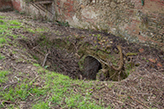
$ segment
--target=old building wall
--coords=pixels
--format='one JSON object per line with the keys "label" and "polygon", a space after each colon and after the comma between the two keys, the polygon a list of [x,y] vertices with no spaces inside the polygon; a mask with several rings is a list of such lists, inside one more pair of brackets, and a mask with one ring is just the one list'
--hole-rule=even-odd
{"label": "old building wall", "polygon": [[[45,1],[49,1],[52,3],[50,4],[43,4],[47,7],[40,8],[40,4],[36,4],[25,3],[26,0],[4,0],[0,0],[0,9],[4,8],[5,7],[12,7],[13,4],[14,9],[20,11],[18,12],[24,11],[32,15],[37,18],[38,17],[42,16],[44,20],[45,19],[56,20],[64,22],[67,22],[72,26],[77,28],[90,29],[98,30],[108,32],[117,36],[123,37],[125,39],[131,42],[140,42],[147,45],[152,45],[158,47],[164,51],[164,1],[162,0],[32,0],[36,2]],[[45,9],[48,7],[48,10]]]}
{"label": "old building wall", "polygon": [[18,11],[20,12],[25,11],[27,10],[28,12],[27,7],[29,5],[26,4],[28,0],[12,0],[13,8]]}
{"label": "old building wall", "polygon": [[0,11],[6,11],[13,10],[13,8],[11,0],[0,0]]}
{"label": "old building wall", "polygon": [[13,8],[16,10],[21,11],[22,9],[21,4],[21,0],[12,0]]}
{"label": "old building wall", "polygon": [[164,49],[164,1],[162,0],[54,0],[55,4],[56,17],[58,20],[70,22],[68,23],[74,27],[89,29],[94,29],[108,32],[126,39],[133,42],[141,42],[145,44],[157,45],[162,49]]}
{"label": "old building wall", "polygon": [[20,12],[24,9],[25,9],[24,6],[26,5],[24,1],[25,0],[0,0],[0,11],[5,11],[16,10]]}

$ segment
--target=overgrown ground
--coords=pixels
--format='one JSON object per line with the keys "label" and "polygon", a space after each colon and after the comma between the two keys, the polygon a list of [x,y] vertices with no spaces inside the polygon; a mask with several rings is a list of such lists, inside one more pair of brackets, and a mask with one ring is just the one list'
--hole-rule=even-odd
{"label": "overgrown ground", "polygon": [[[126,44],[124,45],[120,38],[111,36],[108,34],[103,34],[105,38],[105,36],[112,37],[114,44],[122,43],[123,49],[127,52],[133,50],[140,54],[132,58],[136,59],[140,66],[131,71],[130,75],[124,80],[116,82],[108,81],[94,81],[78,80],[67,72],[71,72],[73,68],[69,63],[74,63],[68,60],[68,62],[63,61],[61,57],[59,57],[64,55],[59,51],[54,50],[56,58],[56,64],[59,63],[55,70],[48,65],[44,65],[44,67],[41,67],[46,53],[41,56],[37,55],[37,52],[33,52],[37,47],[37,45],[33,45],[35,40],[40,36],[44,35],[58,37],[62,37],[66,35],[71,35],[83,37],[87,37],[102,34],[102,33],[83,30],[73,29],[63,26],[59,26],[49,22],[38,21],[30,19],[30,17],[21,15],[17,13],[10,12],[8,13],[0,13],[0,108],[30,108],[34,109],[63,108],[77,108],[82,109],[91,108],[95,109],[110,108],[120,109],[121,108],[125,109],[130,108],[149,108],[160,109],[164,108],[164,52],[148,47],[140,46],[137,44]],[[21,40],[30,40],[32,43],[26,43]],[[62,63],[64,68],[69,67],[65,70],[63,70]],[[36,53],[36,56],[32,55],[32,53]],[[35,47],[30,50],[29,47]],[[71,60],[73,58],[69,55]],[[43,57],[42,61],[40,57]],[[64,75],[69,75],[69,77]]]}

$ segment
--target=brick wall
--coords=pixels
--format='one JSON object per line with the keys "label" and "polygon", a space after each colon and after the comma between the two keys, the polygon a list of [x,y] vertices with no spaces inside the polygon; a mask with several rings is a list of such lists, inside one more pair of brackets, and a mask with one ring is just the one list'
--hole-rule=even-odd
{"label": "brick wall", "polygon": [[21,10],[25,7],[23,7],[25,3],[24,4],[23,0],[0,0],[0,11],[5,11],[16,10],[20,12],[21,11],[23,11]]}
{"label": "brick wall", "polygon": [[[123,37],[123,38],[132,42],[137,42],[142,43],[148,45],[152,45],[156,47],[158,47],[164,51],[164,1],[162,0],[52,0],[54,1],[52,7],[53,18],[56,20],[69,22],[70,25],[77,28],[89,29],[93,29],[97,30],[104,31],[111,33],[117,36]],[[23,2],[23,0],[13,0],[11,5],[11,0],[0,0],[0,9],[2,9],[2,7],[12,7],[12,5],[13,4],[14,9],[21,11],[23,10],[35,13],[35,14],[40,13],[40,11],[31,7]]]}
{"label": "brick wall", "polygon": [[56,19],[64,21],[68,21],[71,26],[75,27],[89,29],[94,29],[108,32],[126,39],[133,42],[140,42],[148,45],[152,45],[160,48],[164,50],[164,1],[162,0],[143,0],[130,0],[54,0],[55,4],[55,8],[56,14],[57,15]]}
{"label": "brick wall", "polygon": [[23,0],[12,0],[13,8],[18,11],[20,11],[18,12],[22,11],[23,7]]}
{"label": "brick wall", "polygon": [[11,0],[0,0],[0,11],[6,11],[13,10],[13,8]]}

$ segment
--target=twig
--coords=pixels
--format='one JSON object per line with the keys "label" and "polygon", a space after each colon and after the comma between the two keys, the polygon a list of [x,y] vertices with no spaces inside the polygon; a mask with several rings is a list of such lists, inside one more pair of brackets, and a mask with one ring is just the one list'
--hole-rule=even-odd
{"label": "twig", "polygon": [[1,104],[6,103],[14,104],[14,102],[10,101],[3,101],[5,100],[1,101]]}
{"label": "twig", "polygon": [[129,96],[129,97],[140,104],[144,106],[148,109],[149,107],[141,102],[135,99],[131,96]]}
{"label": "twig", "polygon": [[119,71],[123,68],[124,63],[123,59],[123,55],[122,50],[120,45],[117,46],[117,47],[120,53],[120,63],[119,61],[120,64],[118,68],[116,67],[112,64],[112,66],[111,66],[114,70]]}
{"label": "twig", "polygon": [[45,63],[47,59],[47,55],[48,56],[50,52],[48,52],[45,56],[42,66],[43,68],[45,64]]}
{"label": "twig", "polygon": [[17,68],[15,67],[14,66],[11,62],[11,66],[16,70],[20,72],[22,71]]}
{"label": "twig", "polygon": [[39,77],[37,74],[36,77],[29,83],[31,84]]}
{"label": "twig", "polygon": [[114,74],[110,76],[110,79],[113,79],[111,78],[115,76],[117,72],[114,73]]}
{"label": "twig", "polygon": [[50,94],[50,92],[48,92],[48,94],[45,99],[46,102]]}
{"label": "twig", "polygon": [[14,84],[19,83],[17,82],[12,82],[14,83],[10,83],[3,88],[4,90],[8,87]]}
{"label": "twig", "polygon": [[29,92],[28,92],[31,96],[35,96]]}

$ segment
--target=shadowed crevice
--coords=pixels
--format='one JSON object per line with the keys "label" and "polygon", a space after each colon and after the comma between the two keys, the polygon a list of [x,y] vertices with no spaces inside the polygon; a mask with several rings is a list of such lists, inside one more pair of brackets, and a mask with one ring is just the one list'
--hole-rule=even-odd
{"label": "shadowed crevice", "polygon": [[100,62],[95,58],[91,56],[87,56],[84,61],[84,66],[83,64],[84,68],[83,75],[86,79],[92,80],[96,80],[96,75],[101,68],[102,70],[102,66]]}

